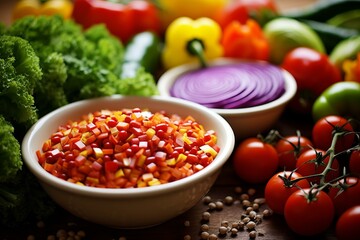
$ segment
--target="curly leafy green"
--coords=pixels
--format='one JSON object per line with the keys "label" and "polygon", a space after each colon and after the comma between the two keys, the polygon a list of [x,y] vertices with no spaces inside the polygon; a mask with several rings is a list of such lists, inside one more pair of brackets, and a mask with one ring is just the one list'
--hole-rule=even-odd
{"label": "curly leafy green", "polygon": [[65,20],[59,16],[37,16],[39,17],[28,16],[16,21],[7,29],[6,34],[20,37],[27,40],[32,46],[40,60],[40,65],[44,74],[36,86],[34,92],[35,100],[35,104],[38,108],[40,116],[59,107],[71,102],[83,99],[117,94],[130,95],[138,95],[147,96],[157,94],[156,83],[152,75],[144,71],[139,71],[134,78],[120,79],[124,54],[124,47],[120,40],[111,35],[104,25],[96,25],[91,27],[84,31],[79,25],[70,20]]}
{"label": "curly leafy green", "polygon": [[33,94],[35,86],[42,77],[42,72],[39,63],[39,59],[30,45],[26,40],[13,36],[4,36],[0,36],[0,113],[6,113],[6,119],[21,125],[30,126],[38,120]]}
{"label": "curly leafy green", "polygon": [[17,174],[22,168],[23,164],[20,151],[20,145],[19,141],[15,138],[14,133],[14,128],[10,122],[6,121],[4,117],[0,114],[0,184],[5,182],[14,180]]}
{"label": "curly leafy green", "polygon": [[54,213],[56,206],[45,193],[35,178],[23,165],[20,149],[20,144],[14,133],[14,128],[11,123],[6,120],[1,114],[0,116],[0,224],[9,227],[14,227],[19,226],[20,223],[24,223],[31,218],[42,218],[47,217]]}

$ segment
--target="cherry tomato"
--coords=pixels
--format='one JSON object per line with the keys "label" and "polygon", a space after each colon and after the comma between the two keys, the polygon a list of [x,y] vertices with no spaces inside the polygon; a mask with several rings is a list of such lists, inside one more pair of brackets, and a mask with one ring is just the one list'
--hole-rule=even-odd
{"label": "cherry tomato", "polygon": [[[265,191],[264,193],[267,205],[275,213],[280,214],[284,214],[284,207],[287,200],[290,195],[299,189],[298,187],[305,189],[310,187],[309,182],[305,179],[299,181],[293,184],[286,184],[292,180],[302,177],[299,173],[295,172],[287,171],[277,173],[272,177],[270,179],[267,183],[265,187]],[[281,178],[281,177],[285,177],[285,181]]]}
{"label": "cherry tomato", "polygon": [[307,189],[298,190],[291,195],[286,202],[284,210],[284,216],[287,224],[291,230],[298,234],[305,236],[311,236],[322,233],[329,228],[334,218],[334,207],[333,203],[331,199],[326,193],[322,191],[318,191],[315,189],[311,190],[311,192],[309,188]]}
{"label": "cherry tomato", "polygon": [[[296,166],[297,170],[295,171],[299,173],[303,176],[309,176],[315,174],[319,174],[323,172],[330,159],[328,155],[324,159],[325,151],[318,149],[311,149],[307,150],[300,155],[297,161]],[[332,164],[331,167],[332,170],[328,172],[325,178],[326,181],[329,181],[339,176],[339,162],[335,159]],[[320,183],[320,177],[312,177],[307,180],[314,183]]]}
{"label": "cherry tomato", "polygon": [[[347,177],[345,181],[344,179],[339,180],[339,183],[342,184],[346,183],[347,186],[352,186],[350,187],[345,187],[343,191],[342,192],[341,187],[332,187],[329,191],[329,195],[333,200],[335,208],[336,214],[339,216],[343,213],[348,209],[356,205],[360,205],[360,179],[355,177]],[[341,191],[340,193],[338,192]]]}
{"label": "cherry tomato", "polygon": [[295,136],[287,136],[283,138],[278,141],[275,147],[279,157],[279,167],[282,169],[289,171],[294,170],[296,166],[296,161],[300,154],[307,150],[312,146],[312,142],[307,138],[303,136],[297,136],[293,135]]}
{"label": "cherry tomato", "polygon": [[359,233],[358,233],[360,225],[360,204],[349,209],[340,216],[336,224],[336,235],[338,240],[354,240],[359,238]]}
{"label": "cherry tomato", "polygon": [[233,161],[234,168],[237,175],[243,180],[249,183],[264,183],[271,178],[276,171],[278,166],[279,159],[276,151],[274,147],[270,144],[264,142],[257,138],[249,138],[240,143],[240,144],[236,149],[234,154]]}
{"label": "cherry tomato", "polygon": [[[333,115],[329,115],[318,120],[314,125],[312,131],[312,140],[315,147],[326,151],[331,145],[333,138],[333,133],[335,132],[344,131],[353,132],[353,127],[348,121],[348,120],[340,116]],[[338,139],[335,147],[335,151],[338,152],[345,150],[351,147],[354,142],[354,134],[347,134],[339,138]]]}
{"label": "cherry tomato", "polygon": [[351,154],[349,160],[349,169],[350,173],[351,173],[359,177],[360,177],[360,150],[353,150]]}
{"label": "cherry tomato", "polygon": [[298,88],[297,93],[294,99],[289,106],[298,112],[306,113],[311,111],[312,105],[316,98],[318,96],[328,87],[333,84],[342,80],[340,70],[329,60],[328,56],[315,50],[304,47],[298,47],[287,53],[281,65],[282,67],[293,75],[297,83]]}

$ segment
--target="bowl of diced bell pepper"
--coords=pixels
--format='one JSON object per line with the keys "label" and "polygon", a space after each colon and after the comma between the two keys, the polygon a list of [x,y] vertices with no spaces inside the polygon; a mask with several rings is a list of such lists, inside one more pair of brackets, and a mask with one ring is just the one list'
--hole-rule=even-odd
{"label": "bowl of diced bell pepper", "polygon": [[223,166],[233,151],[235,138],[231,127],[221,116],[203,106],[181,99],[158,96],[148,97],[126,96],[114,95],[114,96],[83,100],[66,105],[42,117],[27,133],[22,142],[22,152],[25,164],[38,180],[44,189],[57,204],[74,215],[91,222],[115,228],[142,228],[160,224],[183,213],[195,205],[211,188]]}

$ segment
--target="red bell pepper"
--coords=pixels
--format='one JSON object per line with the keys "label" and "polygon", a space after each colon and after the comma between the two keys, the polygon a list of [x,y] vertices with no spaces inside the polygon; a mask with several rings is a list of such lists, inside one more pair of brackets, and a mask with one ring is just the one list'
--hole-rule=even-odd
{"label": "red bell pepper", "polygon": [[270,47],[268,42],[264,35],[260,26],[255,20],[248,19],[245,24],[241,24],[240,22],[236,21],[231,22],[224,30],[222,40],[221,42],[223,46],[224,50],[224,56],[227,57],[247,59],[256,60],[262,60],[267,61],[269,57],[269,51]]}
{"label": "red bell pepper", "polygon": [[237,21],[243,24],[250,18],[254,19],[260,23],[267,20],[268,17],[274,16],[277,14],[278,10],[274,0],[232,0],[234,1],[229,1],[229,3],[225,8],[221,10],[216,19],[219,23],[223,30],[228,24],[234,21]]}
{"label": "red bell pepper", "polygon": [[72,17],[76,22],[80,24],[85,28],[87,28],[93,25],[102,23],[105,24],[111,33],[116,36],[124,43],[125,43],[133,36],[138,33],[145,31],[152,31],[160,35],[161,27],[160,17],[159,16],[158,11],[155,5],[148,1],[140,0],[133,0],[126,4],[112,2],[101,0],[75,0]]}

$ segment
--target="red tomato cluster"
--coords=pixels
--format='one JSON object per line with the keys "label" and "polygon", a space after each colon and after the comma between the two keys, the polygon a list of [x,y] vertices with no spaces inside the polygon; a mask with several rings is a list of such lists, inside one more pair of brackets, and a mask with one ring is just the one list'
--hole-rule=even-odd
{"label": "red tomato cluster", "polygon": [[[302,135],[282,136],[275,131],[277,137],[251,138],[243,140],[234,152],[233,163],[235,171],[240,178],[250,184],[265,183],[264,195],[268,206],[275,213],[283,215],[289,228],[299,235],[310,236],[320,234],[329,229],[334,220],[337,221],[336,232],[340,240],[350,235],[355,236],[355,227],[352,231],[349,226],[360,225],[360,186],[359,182],[360,164],[359,136],[349,121],[342,116],[326,116],[316,122],[313,126],[310,139]],[[356,223],[348,221],[357,221]]]}

